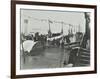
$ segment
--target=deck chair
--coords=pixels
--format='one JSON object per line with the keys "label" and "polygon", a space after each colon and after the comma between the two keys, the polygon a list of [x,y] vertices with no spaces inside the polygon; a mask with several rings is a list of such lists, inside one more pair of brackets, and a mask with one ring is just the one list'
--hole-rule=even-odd
{"label": "deck chair", "polygon": [[83,39],[84,41],[84,35],[82,39],[80,42],[80,46],[78,47],[71,48],[73,49],[71,50],[68,63],[71,64],[69,63],[73,64],[74,67],[87,66],[91,65],[90,64],[90,51],[85,48],[80,47],[82,46]]}

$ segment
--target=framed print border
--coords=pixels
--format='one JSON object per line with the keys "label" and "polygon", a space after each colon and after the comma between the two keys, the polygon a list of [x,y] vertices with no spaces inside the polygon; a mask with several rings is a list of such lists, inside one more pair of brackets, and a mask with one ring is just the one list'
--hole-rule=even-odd
{"label": "framed print border", "polygon": [[[12,79],[21,78],[37,77],[54,76],[58,76],[67,75],[71,75],[86,74],[90,74],[97,73],[97,6],[95,5],[89,5],[75,4],[71,4],[59,3],[55,3],[41,2],[26,1],[22,1],[12,0],[11,3],[11,77]],[[73,7],[77,8],[81,8],[92,9],[94,10],[94,70],[82,71],[68,72],[63,72],[51,73],[47,72],[49,73],[35,74],[30,73],[32,74],[25,74],[17,75],[16,72],[16,41],[17,43],[16,36],[16,26],[17,28],[16,23],[16,6],[17,4],[30,5],[46,6],[60,7],[64,8],[62,7],[66,8],[67,7],[75,8]]]}

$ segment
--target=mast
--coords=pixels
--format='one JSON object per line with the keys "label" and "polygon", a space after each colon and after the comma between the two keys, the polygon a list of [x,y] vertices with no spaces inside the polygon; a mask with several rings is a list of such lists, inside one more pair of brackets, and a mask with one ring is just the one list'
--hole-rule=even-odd
{"label": "mast", "polygon": [[78,32],[80,32],[80,23],[78,27]]}
{"label": "mast", "polygon": [[52,23],[52,21],[48,20],[49,28],[48,33],[48,37],[51,37],[52,33],[51,32],[50,23]]}
{"label": "mast", "polygon": [[61,34],[63,34],[63,22],[61,22],[62,25]]}

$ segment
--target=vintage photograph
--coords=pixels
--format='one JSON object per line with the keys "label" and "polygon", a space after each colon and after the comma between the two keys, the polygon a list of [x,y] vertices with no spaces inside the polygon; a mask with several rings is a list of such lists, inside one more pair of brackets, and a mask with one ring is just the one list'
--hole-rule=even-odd
{"label": "vintage photograph", "polygon": [[53,76],[73,75],[88,74],[97,73],[97,46],[96,48],[97,40],[97,16],[96,14],[97,10],[97,6],[95,5],[90,5],[74,4],[54,3],[43,2],[23,1],[12,1],[11,8],[11,79],[20,78],[40,77]]}
{"label": "vintage photograph", "polygon": [[90,41],[91,43],[90,34],[91,29],[90,22],[91,22],[90,15],[92,13],[88,12],[76,11],[67,11],[53,10],[29,9],[21,8],[20,11],[20,68],[21,70],[30,69],[39,69],[56,68],[60,68],[79,67],[89,67],[90,65],[90,54],[91,56],[90,47]]}

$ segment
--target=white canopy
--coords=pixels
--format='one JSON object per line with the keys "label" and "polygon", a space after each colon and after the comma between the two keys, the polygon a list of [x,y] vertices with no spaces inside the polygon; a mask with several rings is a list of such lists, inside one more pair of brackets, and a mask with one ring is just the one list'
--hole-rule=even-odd
{"label": "white canopy", "polygon": [[46,39],[51,41],[55,39],[56,40],[64,36],[62,35],[58,35],[60,36],[50,37],[52,38],[48,38]]}

